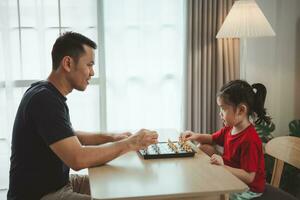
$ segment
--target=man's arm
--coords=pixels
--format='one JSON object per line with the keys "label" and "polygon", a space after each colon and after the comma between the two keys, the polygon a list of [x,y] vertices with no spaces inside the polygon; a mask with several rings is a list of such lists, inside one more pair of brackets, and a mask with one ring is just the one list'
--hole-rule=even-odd
{"label": "man's arm", "polygon": [[96,145],[103,144],[109,142],[113,142],[118,141],[122,139],[124,139],[130,136],[131,134],[130,132],[118,133],[102,133],[104,132],[96,133],[86,132],[80,131],[76,131],[75,134],[78,138],[81,144],[84,145]]}
{"label": "man's arm", "polygon": [[109,161],[121,155],[130,151],[134,151],[145,148],[151,144],[157,143],[157,133],[145,130],[142,130],[137,133],[123,140],[98,146],[84,146],[80,143],[79,139],[75,136],[66,138],[56,142],[50,145],[50,147],[55,154],[68,166],[74,170],[80,170],[86,168],[104,164]]}

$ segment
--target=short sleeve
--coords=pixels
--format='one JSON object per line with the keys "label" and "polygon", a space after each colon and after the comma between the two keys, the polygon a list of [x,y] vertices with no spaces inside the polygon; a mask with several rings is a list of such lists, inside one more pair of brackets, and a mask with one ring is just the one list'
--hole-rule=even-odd
{"label": "short sleeve", "polygon": [[213,142],[217,144],[217,145],[224,146],[225,135],[229,128],[230,127],[223,127],[223,128],[219,130],[212,134],[212,138]]}
{"label": "short sleeve", "polygon": [[74,132],[71,125],[67,106],[61,99],[57,97],[49,91],[42,91],[34,96],[31,100],[30,104],[28,108],[28,114],[32,121],[37,132],[43,139],[48,145],[50,145],[58,141],[71,136],[74,136]]}
{"label": "short sleeve", "polygon": [[255,172],[258,170],[259,162],[259,149],[257,144],[253,141],[249,142],[248,142],[242,145],[241,146],[241,157],[240,164],[241,168],[248,172]]}

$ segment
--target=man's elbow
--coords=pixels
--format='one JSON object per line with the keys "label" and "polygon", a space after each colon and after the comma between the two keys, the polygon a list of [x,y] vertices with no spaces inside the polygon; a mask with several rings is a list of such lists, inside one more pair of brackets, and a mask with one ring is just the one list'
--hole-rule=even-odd
{"label": "man's elbow", "polygon": [[69,166],[72,170],[77,171],[84,169],[89,167],[85,161],[84,160],[82,156],[76,155],[78,156],[75,156],[69,164]]}
{"label": "man's elbow", "polygon": [[73,170],[75,171],[79,171],[86,168],[78,165],[71,165],[73,166],[68,166]]}

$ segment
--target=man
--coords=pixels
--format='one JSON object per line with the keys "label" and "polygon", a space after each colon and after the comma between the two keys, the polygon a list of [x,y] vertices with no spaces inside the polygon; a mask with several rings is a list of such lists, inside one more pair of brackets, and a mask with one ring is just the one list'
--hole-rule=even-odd
{"label": "man", "polygon": [[40,199],[44,200],[61,199],[92,199],[89,195],[89,183],[87,177],[74,176],[69,179],[69,168],[76,170],[82,169],[103,164],[129,151],[135,151],[157,142],[158,133],[142,129],[134,135],[127,133],[114,134],[104,133],[106,134],[86,133],[73,130],[70,120],[68,107],[66,103],[66,97],[73,89],[84,91],[89,83],[90,78],[94,75],[93,67],[94,63],[94,49],[96,49],[96,44],[92,41],[84,36],[73,32],[67,32],[58,38],[55,43],[52,50],[52,64],[53,68],[47,80],[34,83],[24,94],[17,112],[13,129],[12,142],[12,147],[9,190],[7,196],[9,200],[33,200]]}

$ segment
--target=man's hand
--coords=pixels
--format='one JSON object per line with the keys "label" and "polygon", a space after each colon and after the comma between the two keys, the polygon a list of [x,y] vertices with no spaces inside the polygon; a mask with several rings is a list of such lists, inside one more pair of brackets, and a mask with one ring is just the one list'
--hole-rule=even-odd
{"label": "man's hand", "polygon": [[191,141],[196,140],[197,140],[197,139],[199,136],[200,135],[191,131],[187,131],[183,132],[180,136],[180,140],[186,141],[191,140]]}
{"label": "man's hand", "polygon": [[224,165],[224,163],[223,159],[220,155],[214,154],[213,154],[210,159],[210,163],[213,164],[220,165]]}
{"label": "man's hand", "polygon": [[125,139],[132,135],[132,133],[128,132],[124,132],[122,133],[114,134],[110,135],[112,136],[112,140],[115,141],[113,142]]}
{"label": "man's hand", "polygon": [[134,134],[129,137],[128,138],[129,149],[135,151],[142,149],[144,149],[150,145],[153,144],[157,143],[158,135],[156,131],[152,131],[144,129],[141,129],[141,130]]}

